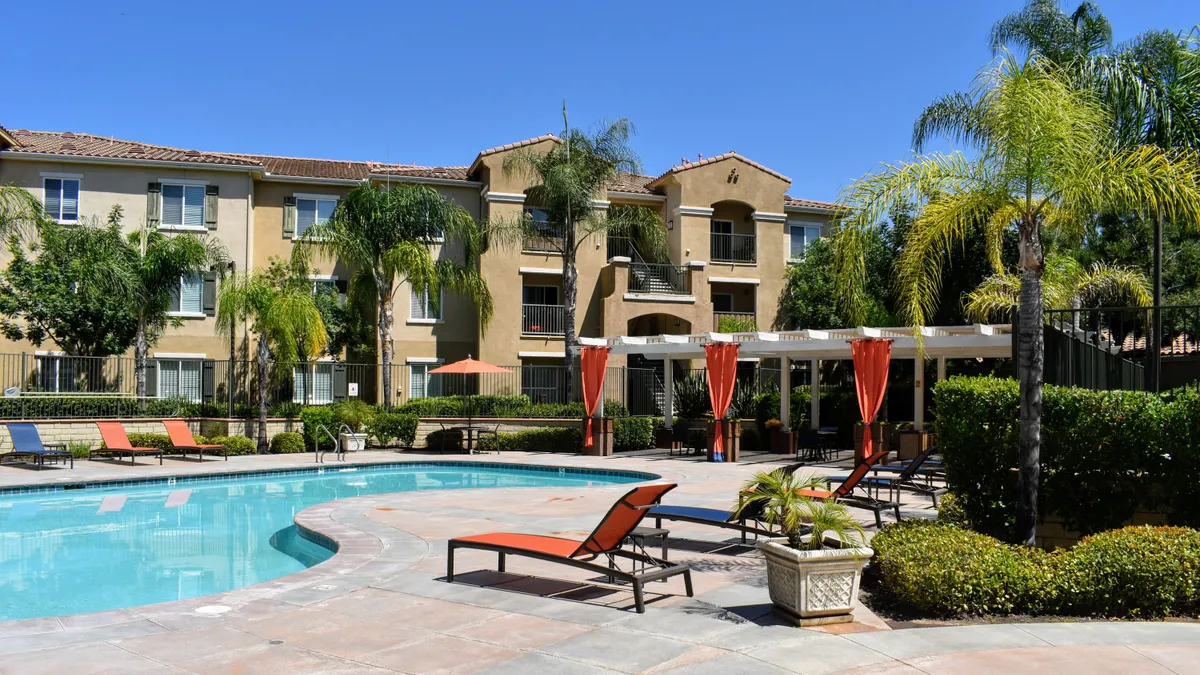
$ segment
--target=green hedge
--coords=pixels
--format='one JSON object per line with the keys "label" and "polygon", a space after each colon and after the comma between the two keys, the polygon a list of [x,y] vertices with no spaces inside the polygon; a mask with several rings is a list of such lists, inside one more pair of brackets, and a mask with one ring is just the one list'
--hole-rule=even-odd
{"label": "green hedge", "polygon": [[324,433],[318,434],[318,426],[324,425],[335,438],[338,433],[334,420],[334,410],[329,406],[307,406],[301,410],[300,415],[303,425],[303,434],[306,448],[315,448],[319,436],[320,441],[319,448],[331,452],[334,448],[334,440]]}
{"label": "green hedge", "polygon": [[479,444],[480,450],[491,451],[498,449],[502,451],[561,452],[580,452],[582,448],[582,434],[580,429],[572,427],[533,429],[512,433],[501,433],[498,438],[484,437]]}
{"label": "green hedge", "polygon": [[226,454],[232,456],[256,454],[257,446],[254,440],[243,436],[218,436],[210,439],[211,443],[225,446]]}
{"label": "green hedge", "polygon": [[613,442],[615,451],[626,451],[646,449],[654,447],[654,438],[657,420],[653,418],[639,417],[623,417],[614,420],[614,437]]}
{"label": "green hedge", "polygon": [[391,447],[398,441],[402,446],[411,447],[414,441],[419,423],[419,418],[413,414],[381,410],[367,426],[366,431],[371,438],[381,447]]}
{"label": "green hedge", "polygon": [[1200,608],[1200,532],[1184,528],[1139,526],[1114,530],[1088,537],[1072,548],[1048,552],[1003,543],[993,537],[943,523],[914,520],[887,526],[870,543],[876,554],[871,569],[880,599],[896,607],[923,615],[952,616],[979,614],[1054,614],[1074,616],[1143,617],[1194,615]]}
{"label": "green hedge", "polygon": [[270,452],[274,454],[288,454],[305,452],[308,446],[306,446],[302,434],[295,432],[280,432],[271,438],[270,445]]}
{"label": "green hedge", "polygon": [[[1048,386],[1044,390],[1039,503],[1042,515],[1061,515],[1068,527],[1087,534],[1125,525],[1139,508],[1166,509],[1173,524],[1200,526],[1200,395],[1193,391],[1178,391],[1161,396],[1143,392],[1089,390]],[[1016,471],[1018,452],[1018,384],[1011,379],[954,377],[935,387],[937,443],[946,465],[948,488],[959,496],[963,513],[974,529],[1005,539],[1010,535],[1016,510]]]}

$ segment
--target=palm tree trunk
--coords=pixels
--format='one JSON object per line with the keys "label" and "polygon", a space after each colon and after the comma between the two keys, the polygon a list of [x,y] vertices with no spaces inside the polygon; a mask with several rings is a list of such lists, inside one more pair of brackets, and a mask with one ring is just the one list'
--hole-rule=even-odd
{"label": "palm tree trunk", "polygon": [[146,361],[148,353],[148,346],[146,338],[145,321],[144,313],[139,313],[138,325],[135,340],[135,368],[136,396],[140,399],[146,396]]}
{"label": "palm tree trunk", "polygon": [[575,229],[572,223],[566,227],[566,240],[562,280],[564,300],[564,354],[565,402],[571,402],[573,398],[575,363],[576,323],[575,319],[578,275],[576,263]]}
{"label": "palm tree trunk", "polygon": [[228,392],[228,410],[227,414],[229,418],[233,418],[235,401],[234,397],[236,374],[236,320],[231,316],[229,324],[229,335],[230,339],[229,352],[229,361],[227,374]]}
{"label": "palm tree trunk", "polygon": [[256,367],[257,368],[258,388],[259,415],[258,426],[257,453],[262,454],[268,453],[267,432],[268,387],[269,350],[265,340],[261,335],[258,343]]}
{"label": "palm tree trunk", "polygon": [[392,331],[393,319],[393,310],[391,300],[391,284],[379,286],[379,297],[377,329],[380,342],[380,360],[382,368],[382,384],[383,392],[382,400],[384,407],[392,406],[393,396],[391,364],[393,356]]}
{"label": "palm tree trunk", "polygon": [[1018,357],[1020,361],[1019,380],[1019,413],[1018,496],[1016,526],[1016,539],[1027,546],[1036,545],[1037,507],[1040,466],[1040,440],[1044,370],[1042,267],[1043,259],[1040,238],[1035,227],[1026,228],[1023,224],[1020,234],[1020,254],[1021,280],[1019,312]]}

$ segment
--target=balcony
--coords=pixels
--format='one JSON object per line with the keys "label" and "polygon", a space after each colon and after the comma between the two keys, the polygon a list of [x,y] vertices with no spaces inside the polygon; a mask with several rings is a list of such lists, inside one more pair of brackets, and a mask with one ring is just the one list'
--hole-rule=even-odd
{"label": "balcony", "polygon": [[727,262],[752,264],[756,263],[756,234],[731,234],[710,232],[711,250],[710,260],[716,262]]}
{"label": "balcony", "polygon": [[522,304],[522,332],[528,334],[555,335],[563,335],[565,331],[565,309],[563,305]]}
{"label": "balcony", "polygon": [[562,226],[547,223],[535,222],[535,231],[525,233],[522,240],[522,250],[526,252],[545,253],[561,253],[565,246],[565,233]]}
{"label": "balcony", "polygon": [[692,291],[690,269],[686,266],[663,264],[631,263],[629,273],[629,291],[636,293],[645,293],[675,295],[691,295]]}
{"label": "balcony", "polygon": [[713,318],[713,331],[723,333],[748,332],[757,330],[756,318],[756,314],[752,312],[748,313],[742,312],[715,312]]}

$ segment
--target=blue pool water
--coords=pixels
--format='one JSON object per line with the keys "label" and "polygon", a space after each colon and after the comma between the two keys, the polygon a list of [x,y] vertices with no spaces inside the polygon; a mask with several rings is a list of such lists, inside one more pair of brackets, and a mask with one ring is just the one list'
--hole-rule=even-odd
{"label": "blue pool water", "polygon": [[195,478],[89,485],[79,489],[0,494],[0,620],[50,616],[122,608],[212,594],[277,578],[319,563],[332,555],[330,550],[298,535],[292,517],[307,506],[338,499],[391,492],[498,487],[576,486],[637,482],[657,478],[652,474],[450,462],[422,462],[369,467],[346,467]]}

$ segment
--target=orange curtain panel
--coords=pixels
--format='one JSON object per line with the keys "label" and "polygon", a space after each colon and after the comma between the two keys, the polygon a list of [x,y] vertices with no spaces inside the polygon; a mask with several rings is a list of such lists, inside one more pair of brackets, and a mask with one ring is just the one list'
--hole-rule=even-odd
{"label": "orange curtain panel", "polygon": [[[858,338],[850,341],[855,371],[855,385],[863,423],[869,425],[874,422],[886,392],[892,340],[877,338]],[[870,428],[863,428],[862,452],[865,459],[873,454],[873,442]]]}
{"label": "orange curtain panel", "polygon": [[724,420],[731,402],[736,378],[736,366],[739,347],[738,343],[718,343],[705,345],[707,376],[711,403],[715,419],[714,461],[724,461],[725,448],[723,438]]}
{"label": "orange curtain panel", "polygon": [[582,347],[581,352],[582,380],[585,408],[587,415],[584,443],[585,448],[593,446],[592,433],[592,417],[595,413],[601,400],[608,356],[610,351],[608,347]]}

